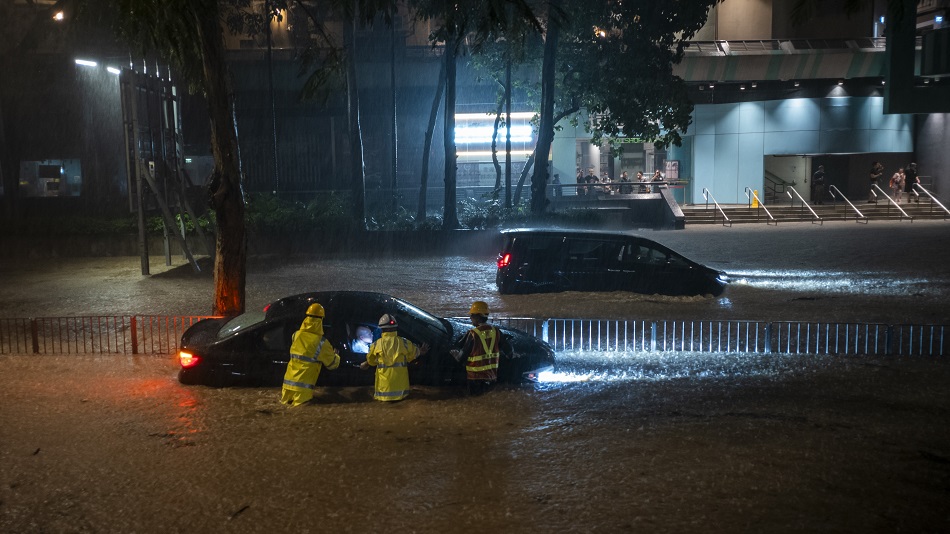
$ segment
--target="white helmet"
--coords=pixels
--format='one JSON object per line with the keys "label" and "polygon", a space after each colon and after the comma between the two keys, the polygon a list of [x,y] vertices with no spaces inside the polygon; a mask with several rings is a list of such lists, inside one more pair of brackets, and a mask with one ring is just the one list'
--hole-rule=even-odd
{"label": "white helmet", "polygon": [[391,330],[397,328],[398,326],[397,322],[394,317],[389,314],[385,314],[380,317],[378,324],[379,327],[384,330]]}

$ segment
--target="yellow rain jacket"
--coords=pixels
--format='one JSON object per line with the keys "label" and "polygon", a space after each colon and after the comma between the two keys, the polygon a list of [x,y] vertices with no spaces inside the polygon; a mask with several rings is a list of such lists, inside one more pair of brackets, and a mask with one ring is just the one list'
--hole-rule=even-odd
{"label": "yellow rain jacket", "polygon": [[281,402],[295,406],[308,402],[313,396],[313,390],[321,370],[324,366],[331,371],[339,367],[340,359],[331,346],[323,336],[322,318],[308,316],[304,319],[299,330],[293,334],[290,352],[290,357],[284,377],[282,391]]}
{"label": "yellow rain jacket", "polygon": [[420,353],[420,349],[407,339],[398,336],[396,331],[382,332],[380,339],[373,342],[367,354],[367,363],[377,368],[375,378],[375,390],[374,399],[382,401],[395,401],[403,399],[409,394],[410,388],[408,368],[408,363],[416,359]]}

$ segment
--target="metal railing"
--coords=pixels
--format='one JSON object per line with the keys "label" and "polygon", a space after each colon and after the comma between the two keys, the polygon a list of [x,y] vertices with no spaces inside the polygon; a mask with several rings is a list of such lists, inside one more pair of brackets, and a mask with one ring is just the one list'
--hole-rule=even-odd
{"label": "metal railing", "polygon": [[[907,214],[905,210],[896,202],[888,195],[884,194],[884,198],[888,201],[888,206],[887,211],[889,215],[890,207],[892,206],[897,209],[900,213],[899,220],[903,220],[905,218],[911,220],[913,223],[913,217]],[[881,189],[877,185],[873,186],[879,190]]]}
{"label": "metal railing", "polygon": [[195,322],[211,316],[170,316],[138,315],[134,316],[87,316],[20,318],[0,319],[0,354],[26,353],[43,354],[170,354],[177,350],[182,333]]}
{"label": "metal railing", "polygon": [[947,325],[911,325],[905,324],[772,321],[636,320],[502,318],[494,318],[492,323],[521,329],[551,344],[555,351],[657,351],[680,352],[870,355],[942,356],[948,353]]}
{"label": "metal railing", "polygon": [[[835,185],[831,185],[828,190],[832,197],[834,204],[838,201],[839,196],[856,214],[856,222],[861,222],[862,218],[866,224],[868,222],[868,218],[848,199],[846,197]],[[847,218],[847,212],[845,215],[845,221]]]}
{"label": "metal railing", "polygon": [[798,191],[793,188],[786,190],[786,195],[790,198],[790,202],[793,206],[796,197],[797,197],[802,206],[802,210],[807,209],[811,214],[813,218],[812,223],[814,223],[816,219],[820,225],[823,225],[823,220],[808,204],[798,192]]}
{"label": "metal railing", "polygon": [[[852,51],[861,50],[871,52],[882,52],[885,48],[886,38],[864,37],[845,39],[790,39],[690,41],[686,49],[686,55],[696,55],[719,56],[753,54],[802,54],[815,53],[819,51]],[[920,48],[922,40],[919,36],[916,41],[916,47]]]}
{"label": "metal railing", "polygon": [[[492,323],[519,329],[549,343],[557,351],[657,351],[678,352],[874,355],[941,356],[948,353],[947,325],[771,321],[687,320],[628,320],[494,317]],[[182,332],[205,316],[84,316],[76,317],[21,318],[0,319],[0,354],[172,354],[177,351]]]}
{"label": "metal railing", "polygon": [[[723,226],[732,226],[732,221],[728,217],[725,212],[716,200],[705,186],[702,191],[702,194],[706,203],[706,210],[709,206],[709,201],[711,198],[716,210],[722,215],[723,219]],[[713,222],[715,222],[715,218],[714,216]]]}
{"label": "metal railing", "polygon": [[[760,209],[764,211],[768,217],[766,224],[774,224],[777,226],[778,222],[772,215],[768,209],[766,208],[764,203],[758,196],[755,190],[754,190],[746,186],[744,191],[748,200],[748,204],[751,208],[754,202],[756,209]],[[756,213],[758,217],[758,211]]]}
{"label": "metal railing", "polygon": [[936,205],[944,212],[944,219],[946,220],[949,215],[950,217],[950,210],[946,207],[938,200],[933,195],[930,191],[926,189],[919,183],[913,185],[915,194],[917,189],[931,199],[931,204],[930,211],[933,212],[933,206]]}

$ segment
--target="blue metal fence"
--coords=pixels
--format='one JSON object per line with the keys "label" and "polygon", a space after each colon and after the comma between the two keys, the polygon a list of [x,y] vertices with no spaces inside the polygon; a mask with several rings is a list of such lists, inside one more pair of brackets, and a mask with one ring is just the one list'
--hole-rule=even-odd
{"label": "blue metal fence", "polygon": [[[551,344],[556,351],[656,351],[681,352],[938,356],[947,353],[946,325],[936,325],[771,321],[627,320],[495,317],[493,323],[522,330]],[[182,333],[195,322],[209,316],[171,316],[137,315],[133,316],[89,316],[22,318],[0,318],[0,354],[106,353],[123,354],[171,354],[177,350]]]}

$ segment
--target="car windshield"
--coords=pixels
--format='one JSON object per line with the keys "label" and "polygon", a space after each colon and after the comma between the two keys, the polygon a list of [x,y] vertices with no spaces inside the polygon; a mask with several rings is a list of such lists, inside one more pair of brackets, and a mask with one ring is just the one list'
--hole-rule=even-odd
{"label": "car windshield", "polygon": [[217,335],[217,339],[224,339],[254,325],[258,324],[264,320],[265,316],[264,312],[249,312],[233,318],[224,325],[219,331]]}
{"label": "car windshield", "polygon": [[403,300],[394,297],[393,300],[404,312],[417,316],[421,319],[439,324],[441,323],[440,319],[425,311]]}

